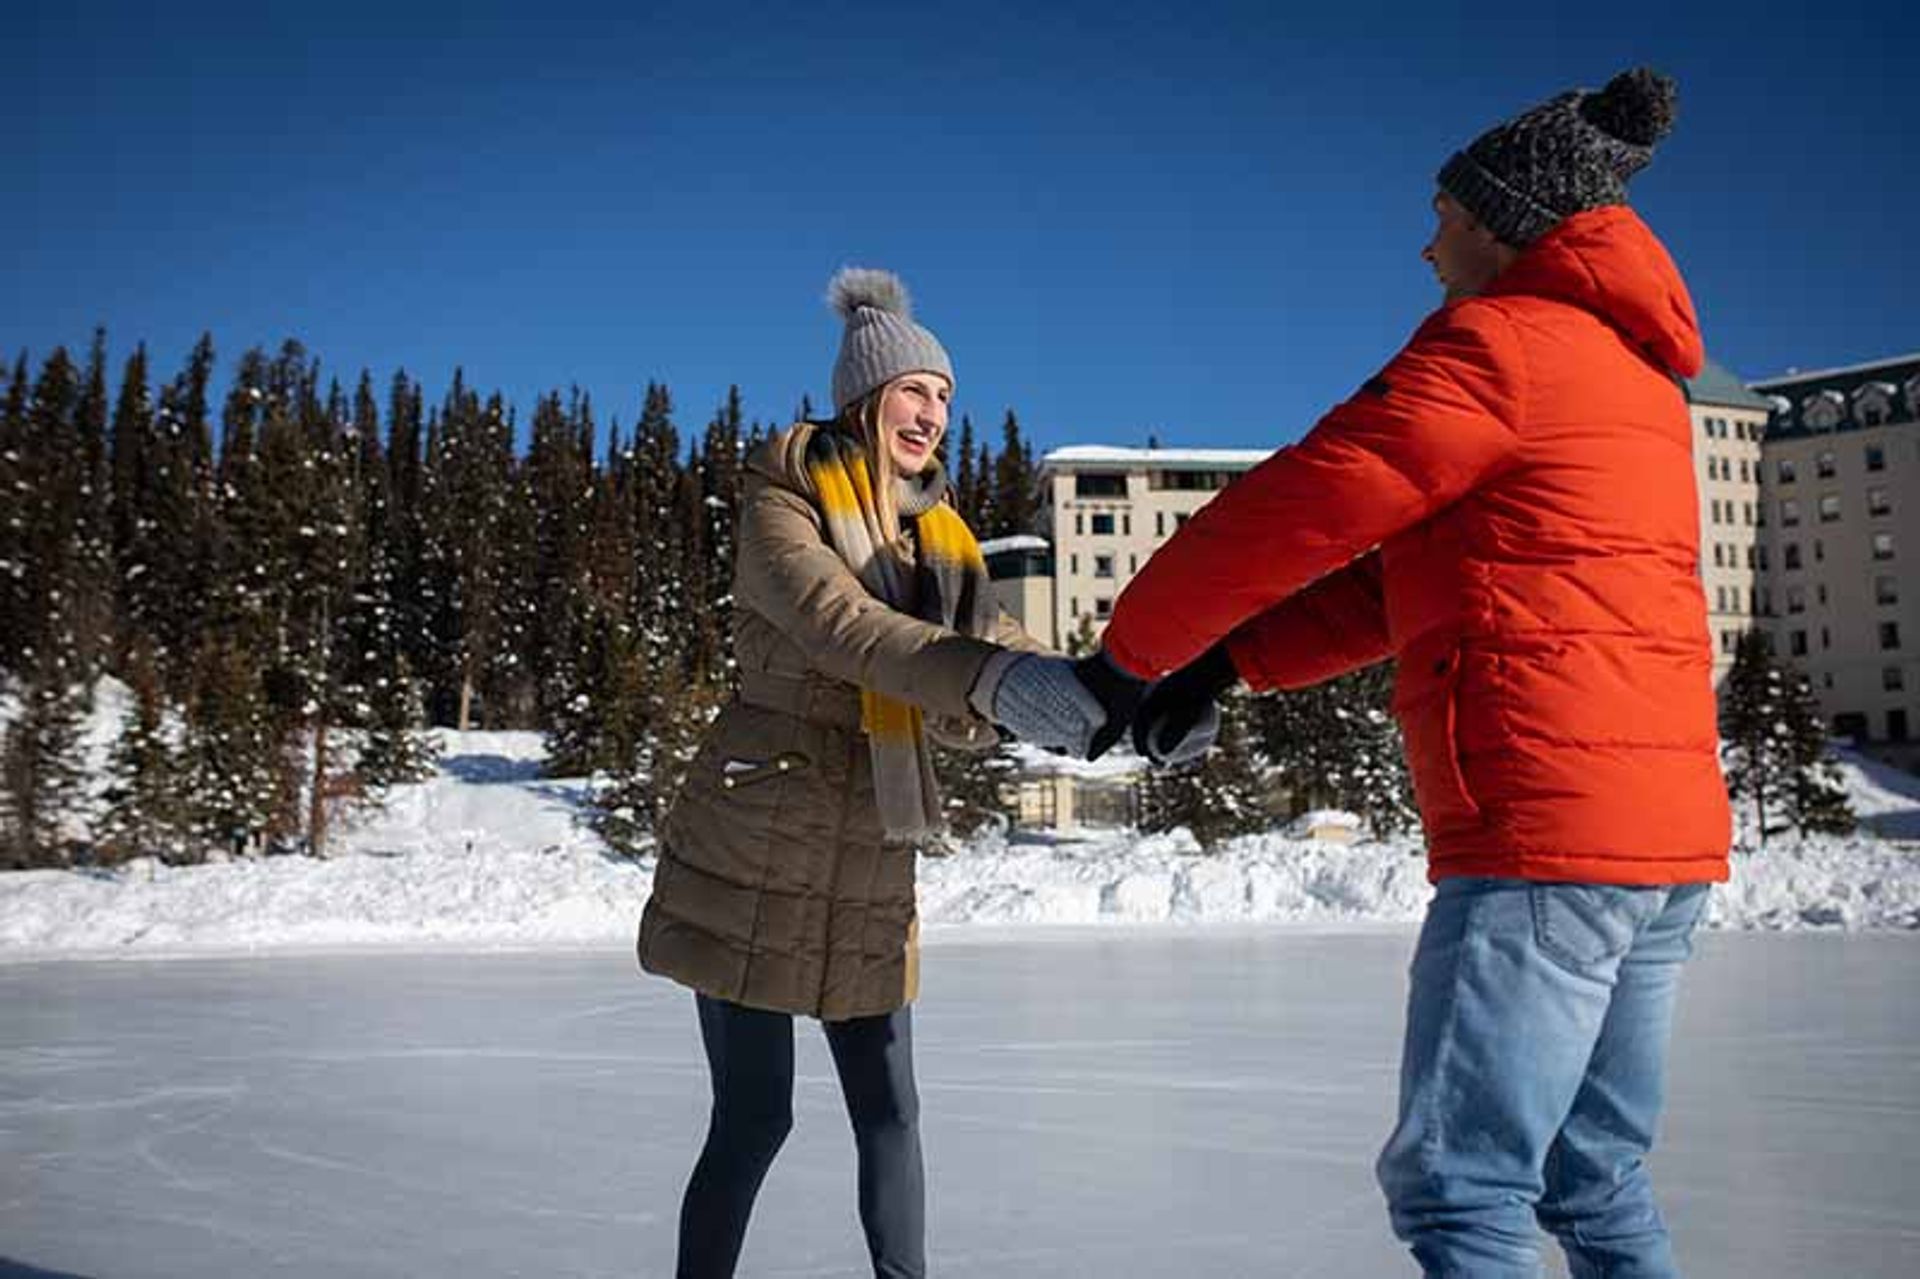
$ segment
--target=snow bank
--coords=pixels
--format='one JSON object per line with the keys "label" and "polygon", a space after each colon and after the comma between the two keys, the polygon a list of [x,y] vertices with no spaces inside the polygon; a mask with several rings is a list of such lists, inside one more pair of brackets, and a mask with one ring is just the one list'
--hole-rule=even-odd
{"label": "snow bank", "polygon": [[[159,954],[303,947],[627,945],[652,882],[651,862],[614,858],[576,818],[583,782],[540,779],[541,741],[534,733],[441,733],[439,773],[422,784],[397,788],[385,810],[346,831],[329,859],[288,857],[179,868],[145,860],[113,871],[0,873],[0,959],[16,961],[81,954]],[[1183,833],[1154,836],[1118,832],[1081,840],[986,838],[952,856],[924,859],[920,869],[922,915],[931,935],[972,926],[1253,924],[1334,926],[1410,924],[1420,918],[1429,894],[1419,843],[1406,839],[1338,845],[1267,834],[1242,838],[1207,856]],[[1920,929],[1920,843],[1888,837],[1920,826],[1920,779],[1848,758],[1842,766],[1857,809],[1873,826],[1850,838],[1777,839],[1762,852],[1736,855],[1732,882],[1717,889],[1708,920],[1716,928]]]}

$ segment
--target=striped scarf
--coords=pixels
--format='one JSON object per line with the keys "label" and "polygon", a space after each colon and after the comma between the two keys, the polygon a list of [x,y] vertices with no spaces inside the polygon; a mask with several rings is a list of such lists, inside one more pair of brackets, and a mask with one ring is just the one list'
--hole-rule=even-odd
{"label": "striped scarf", "polygon": [[[918,550],[911,568],[895,555],[879,551],[889,539],[879,525],[871,472],[862,445],[843,433],[821,428],[806,443],[806,467],[822,516],[827,539],[869,593],[898,610],[967,635],[982,637],[992,634],[998,615],[983,557],[975,537],[952,507],[944,503],[945,477],[937,463],[917,477],[897,479],[900,515],[912,518]],[[919,706],[862,688],[862,726],[869,739],[879,815],[889,843],[912,843],[941,829],[940,802]]]}

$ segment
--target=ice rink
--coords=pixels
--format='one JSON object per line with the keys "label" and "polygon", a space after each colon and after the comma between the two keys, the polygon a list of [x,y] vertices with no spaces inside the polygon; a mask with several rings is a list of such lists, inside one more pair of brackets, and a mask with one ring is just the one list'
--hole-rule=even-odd
{"label": "ice rink", "polygon": [[[403,953],[0,965],[0,1275],[143,1279],[671,1275],[677,1200],[702,1132],[707,1096],[690,995],[638,973],[625,949],[514,954]],[[944,934],[929,944],[916,1033],[928,1158],[933,1272],[948,1276],[1351,1279],[1415,1273],[1388,1231],[1369,1165],[1390,1124],[1410,928],[1340,933],[1215,928]],[[1706,934],[1683,985],[1666,1134],[1653,1168],[1689,1279],[1904,1278],[1920,1272],[1920,945],[1913,935]],[[766,1184],[741,1270],[752,1276],[852,1276],[866,1272],[854,1210],[852,1146],[821,1036],[802,1023],[795,1131]],[[1550,1244],[1546,1274],[1564,1273]]]}

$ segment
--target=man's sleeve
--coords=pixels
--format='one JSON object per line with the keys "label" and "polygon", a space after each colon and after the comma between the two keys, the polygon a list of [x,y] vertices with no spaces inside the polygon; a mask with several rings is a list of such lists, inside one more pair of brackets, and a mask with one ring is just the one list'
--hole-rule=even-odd
{"label": "man's sleeve", "polygon": [[1230,658],[1240,678],[1256,691],[1307,687],[1379,662],[1392,655],[1381,585],[1381,557],[1377,551],[1324,578],[1234,630],[1227,639]]}
{"label": "man's sleeve", "polygon": [[1523,355],[1510,321],[1497,304],[1471,299],[1435,312],[1380,374],[1325,416],[1299,444],[1277,452],[1205,505],[1158,551],[1120,597],[1102,642],[1113,659],[1136,675],[1154,679],[1184,665],[1237,628],[1458,500],[1518,453],[1517,425],[1525,395]]}

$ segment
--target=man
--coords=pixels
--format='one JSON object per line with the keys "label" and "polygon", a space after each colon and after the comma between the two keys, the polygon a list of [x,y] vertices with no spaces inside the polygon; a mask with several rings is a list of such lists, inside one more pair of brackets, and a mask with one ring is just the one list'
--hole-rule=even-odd
{"label": "man", "polygon": [[1720,771],[1687,410],[1675,379],[1698,372],[1703,352],[1689,295],[1667,252],[1625,203],[1625,184],[1672,125],[1673,83],[1644,68],[1619,75],[1600,93],[1568,92],[1488,131],[1439,170],[1435,233],[1424,251],[1447,295],[1397,356],[1294,446],[1277,453],[1206,506],[1152,560],[1119,599],[1089,684],[1121,716],[1146,681],[1166,676],[1137,708],[1135,743],[1158,759],[1192,756],[1210,737],[1214,696],[1238,679],[1258,689],[1303,687],[1390,657],[1399,659],[1395,695],[1437,886],[1413,960],[1397,1126],[1377,1164],[1394,1227],[1429,1276],[1536,1276],[1538,1225],[1559,1237],[1578,1279],[1677,1274],[1643,1161],[1654,1140],[1677,973],[1711,882],[1726,878],[1730,818]]}

